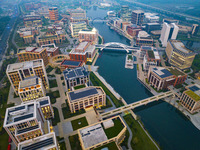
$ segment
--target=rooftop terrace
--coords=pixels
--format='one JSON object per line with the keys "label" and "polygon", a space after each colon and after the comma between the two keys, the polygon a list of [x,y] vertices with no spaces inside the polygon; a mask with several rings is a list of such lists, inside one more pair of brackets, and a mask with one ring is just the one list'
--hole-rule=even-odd
{"label": "rooftop terrace", "polygon": [[24,80],[20,81],[19,88],[20,90],[20,88],[24,88],[38,85],[39,83],[40,78],[36,76],[32,77],[26,78]]}
{"label": "rooftop terrace", "polygon": [[200,101],[200,97],[197,93],[192,91],[193,90],[189,90],[185,91],[185,93],[186,94],[192,98],[192,99],[196,101]]}

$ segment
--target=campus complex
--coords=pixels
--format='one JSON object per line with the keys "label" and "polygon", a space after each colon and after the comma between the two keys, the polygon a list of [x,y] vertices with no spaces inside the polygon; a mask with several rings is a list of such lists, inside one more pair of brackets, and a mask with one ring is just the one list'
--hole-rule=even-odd
{"label": "campus complex", "polygon": [[[17,36],[23,41],[22,46],[18,46],[15,54],[9,57],[17,57],[17,61],[7,65],[5,72],[11,86],[8,98],[9,104],[15,104],[6,109],[4,118],[3,127],[12,141],[10,145],[13,149],[18,148],[18,150],[54,150],[71,149],[94,150],[99,149],[103,150],[133,148],[128,146],[137,145],[138,141],[137,136],[132,134],[147,134],[148,139],[151,143],[153,140],[142,126],[133,109],[161,99],[170,103],[190,117],[200,112],[200,86],[197,80],[190,76],[193,71],[191,68],[197,54],[194,50],[190,49],[185,43],[178,39],[178,33],[188,32],[188,36],[198,36],[199,24],[193,24],[192,27],[185,28],[179,25],[179,21],[171,19],[165,18],[161,21],[159,15],[155,13],[146,13],[142,10],[132,10],[126,5],[119,6],[111,2],[102,1],[101,3],[88,0],[83,2],[75,3],[68,9],[64,11],[57,5],[53,6],[35,2],[22,4],[23,22],[16,30]],[[98,73],[98,67],[94,64],[102,55],[107,50],[118,52],[123,52],[127,53],[125,59],[125,69],[137,69],[137,79],[155,96],[142,100],[128,104]],[[130,45],[114,42],[108,42],[101,36],[99,31],[94,26],[95,22],[102,22],[111,30],[126,38]],[[118,6],[120,10],[116,13],[108,10],[106,18],[87,18],[86,11],[77,5],[87,7],[94,4],[100,7]],[[126,115],[130,115],[135,120],[139,127],[134,123],[130,123],[125,119]],[[156,143],[151,144],[158,147]],[[121,71],[119,67],[119,76]],[[141,130],[142,133],[136,133]]]}

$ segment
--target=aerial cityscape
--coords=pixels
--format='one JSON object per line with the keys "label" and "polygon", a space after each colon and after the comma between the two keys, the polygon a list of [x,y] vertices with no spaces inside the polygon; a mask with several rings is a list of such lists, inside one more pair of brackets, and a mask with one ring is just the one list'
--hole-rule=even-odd
{"label": "aerial cityscape", "polygon": [[93,0],[0,0],[0,150],[137,150],[200,150],[200,24],[200,5],[199,0],[187,0],[183,1],[177,0]]}

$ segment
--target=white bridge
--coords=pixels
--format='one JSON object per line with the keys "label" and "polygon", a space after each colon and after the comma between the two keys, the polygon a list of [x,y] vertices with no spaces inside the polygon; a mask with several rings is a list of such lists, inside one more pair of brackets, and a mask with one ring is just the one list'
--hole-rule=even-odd
{"label": "white bridge", "polygon": [[135,102],[132,103],[119,108],[117,108],[113,110],[100,114],[99,115],[99,116],[101,119],[116,115],[117,114],[122,113],[122,112],[130,110],[140,106],[145,105],[152,102],[157,101],[164,98],[169,97],[173,95],[174,95],[176,94],[172,91],[170,91],[157,95],[153,96],[139,101]]}
{"label": "white bridge", "polygon": [[139,47],[134,47],[126,45],[121,43],[114,42],[111,42],[103,44],[99,45],[96,45],[96,48],[98,48],[102,51],[104,49],[109,49],[120,50],[124,50],[128,53],[131,51],[138,51],[139,49]]}

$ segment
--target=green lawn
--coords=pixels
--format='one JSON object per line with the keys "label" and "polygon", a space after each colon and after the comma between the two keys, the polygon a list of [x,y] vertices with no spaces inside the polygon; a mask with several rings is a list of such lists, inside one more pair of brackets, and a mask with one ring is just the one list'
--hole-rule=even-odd
{"label": "green lawn", "polygon": [[2,134],[0,134],[0,149],[2,150],[6,150],[9,143],[8,142],[9,137],[6,131]]}
{"label": "green lawn", "polygon": [[55,74],[49,75],[51,74],[47,75],[47,76],[52,78],[57,76],[53,75]]}
{"label": "green lawn", "polygon": [[58,125],[56,124],[60,122],[60,118],[58,110],[56,107],[53,107],[54,113],[54,118],[52,120],[52,125],[54,126]]}
{"label": "green lawn", "polygon": [[69,136],[70,145],[72,150],[82,150],[82,147],[81,147],[79,139],[78,134],[71,136]]}
{"label": "green lawn", "polygon": [[130,135],[128,130],[127,129],[125,136],[125,140],[124,138],[123,142],[119,145],[124,146],[128,149],[128,140]]}
{"label": "green lawn", "polygon": [[49,73],[54,69],[53,67],[49,66],[46,68],[46,72]]}
{"label": "green lawn", "polygon": [[86,87],[85,84],[83,85],[81,85],[74,87],[75,90],[80,89]]}
{"label": "green lawn", "polygon": [[58,87],[56,79],[52,80],[49,80],[49,84],[50,88]]}
{"label": "green lawn", "polygon": [[66,147],[65,142],[61,142],[60,144],[59,142],[60,148],[60,150],[66,150]]}
{"label": "green lawn", "polygon": [[107,95],[111,98],[116,107],[120,107],[125,105],[121,102],[123,101],[118,100],[110,91],[96,76],[92,71],[90,74],[90,80],[93,84],[95,86],[101,86],[105,92],[106,94]]}
{"label": "green lawn", "polygon": [[119,150],[115,142],[110,142],[112,143],[109,143],[100,147],[93,149],[96,150],[102,150],[104,148],[108,148],[108,150]]}
{"label": "green lawn", "polygon": [[124,116],[124,118],[126,122],[130,128],[132,132],[133,136],[131,143],[132,149],[137,150],[157,150],[156,146],[154,144],[149,138],[139,124],[132,116],[131,114]]}
{"label": "green lawn", "polygon": [[108,98],[106,96],[106,106],[101,107],[101,109],[104,109],[109,108],[113,106]]}
{"label": "green lawn", "polygon": [[66,105],[68,106],[62,108],[62,111],[64,119],[65,119],[79,115],[85,113],[85,110],[83,109],[80,110],[75,113],[71,113],[71,111],[70,111],[68,103],[66,101]]}
{"label": "green lawn", "polygon": [[88,126],[88,123],[86,117],[84,117],[71,121],[72,126],[74,131],[83,127]]}
{"label": "green lawn", "polygon": [[106,129],[104,129],[106,135],[108,139],[110,139],[117,136],[123,129],[124,127],[121,121],[119,120],[121,119],[116,118],[118,119],[115,119],[113,120],[114,124],[114,126],[110,128]]}
{"label": "green lawn", "polygon": [[61,74],[62,73],[60,69],[61,68],[56,68],[55,73],[57,74]]}
{"label": "green lawn", "polygon": [[55,92],[50,92],[46,94],[46,95],[50,97],[51,104],[52,104],[56,103],[56,98],[59,98],[60,96],[59,91],[53,91]]}

